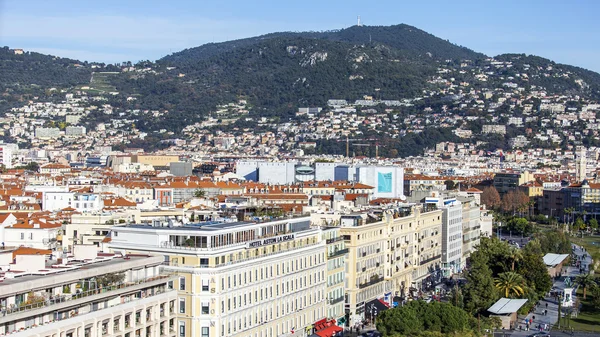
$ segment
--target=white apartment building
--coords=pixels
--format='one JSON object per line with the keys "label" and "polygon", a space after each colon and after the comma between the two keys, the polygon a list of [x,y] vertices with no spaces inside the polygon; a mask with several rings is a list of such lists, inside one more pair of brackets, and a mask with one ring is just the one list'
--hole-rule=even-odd
{"label": "white apartment building", "polygon": [[[444,270],[444,274],[448,277],[463,270],[462,269],[463,221],[462,206],[461,202],[454,198],[448,199],[439,199],[438,203],[438,207],[443,211],[442,216],[442,263]],[[427,201],[431,200],[429,197]]]}
{"label": "white apartment building", "polygon": [[72,208],[82,213],[95,212],[100,211],[103,207],[103,202],[98,194],[90,193],[66,192],[44,192],[42,199],[42,209],[45,211],[52,211],[50,212],[61,210],[67,208]]}
{"label": "white apartment building", "polygon": [[4,165],[5,168],[9,169],[13,168],[13,164],[18,150],[18,145],[16,144],[10,144],[0,143],[0,164]]}
{"label": "white apartment building", "polygon": [[75,214],[71,215],[71,221],[63,226],[62,246],[71,249],[76,244],[92,244],[100,248],[100,244],[110,232],[110,228],[116,224],[131,222],[135,217],[135,213],[127,211],[121,212],[102,212]]}
{"label": "white apartment building", "polygon": [[7,246],[22,247],[28,247],[37,249],[56,250],[58,247],[58,237],[61,231],[61,223],[50,222],[46,223],[39,221],[30,224],[26,223],[19,224],[15,224],[9,227],[4,228],[2,238],[2,242]]}
{"label": "white apartment building", "polygon": [[159,267],[164,258],[138,255],[122,257],[109,254],[95,255],[95,248],[80,247],[73,255],[64,255],[61,264],[33,252],[20,253],[24,249],[0,251],[0,263],[3,267],[0,286],[0,304],[3,314],[0,318],[0,336],[8,335],[18,337],[94,337],[106,336],[131,337],[178,336],[175,314],[176,302],[176,291],[169,288],[170,280],[168,276],[160,274]]}
{"label": "white apartment building", "polygon": [[231,223],[198,223],[194,224],[162,223],[158,221],[148,225],[141,224],[112,227],[110,248],[115,252],[128,253],[148,253],[164,255],[164,271],[178,273],[178,328],[181,336],[221,337],[226,336],[269,337],[282,336],[309,336],[314,323],[327,318],[328,292],[328,262],[326,254],[326,245],[321,228],[310,228],[310,217],[304,217],[261,223],[235,222]]}
{"label": "white apartment building", "polygon": [[467,259],[469,258],[471,253],[475,251],[477,246],[480,244],[481,232],[481,209],[475,198],[471,197],[459,197],[458,198],[462,203],[462,209],[463,221],[462,225],[463,235],[462,252],[461,269],[465,269]]}

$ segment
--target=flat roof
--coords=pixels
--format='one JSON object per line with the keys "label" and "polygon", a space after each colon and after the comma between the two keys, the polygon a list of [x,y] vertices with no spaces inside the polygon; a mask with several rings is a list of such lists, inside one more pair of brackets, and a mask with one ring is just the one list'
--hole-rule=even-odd
{"label": "flat roof", "polygon": [[543,258],[544,263],[548,266],[555,266],[563,262],[569,255],[570,254],[561,254],[547,253]]}
{"label": "flat roof", "polygon": [[[291,231],[294,232],[310,229],[310,218],[307,216],[304,217],[285,218],[262,222],[242,221],[230,222],[210,221],[175,225],[171,226],[165,223],[155,227],[152,223],[146,224],[129,224],[114,227],[119,228],[152,229],[157,229],[181,231],[191,231],[195,230],[208,231],[215,231],[228,229],[243,228],[249,226],[265,225],[274,224],[279,221],[289,221],[292,226]],[[301,226],[302,223],[307,223],[309,226]]]}
{"label": "flat roof", "polygon": [[510,314],[518,311],[528,300],[526,299],[515,299],[501,298],[487,310],[490,312],[496,314]]}
{"label": "flat roof", "polygon": [[[14,273],[16,274],[14,278],[5,278],[0,284],[0,290],[4,289],[8,286],[13,286],[16,284],[22,284],[31,281],[35,281],[39,279],[48,278],[57,275],[62,275],[74,272],[85,271],[91,274],[96,269],[108,266],[114,266],[120,264],[124,264],[129,262],[152,258],[152,256],[146,255],[127,255],[128,259],[121,258],[116,256],[111,258],[99,259],[95,262],[91,261],[71,261],[65,265],[54,265],[57,267],[48,266],[44,269],[37,271],[21,272],[19,271],[7,271],[4,273]],[[132,267],[128,266],[123,268],[123,271]],[[24,276],[17,276],[23,272]]]}

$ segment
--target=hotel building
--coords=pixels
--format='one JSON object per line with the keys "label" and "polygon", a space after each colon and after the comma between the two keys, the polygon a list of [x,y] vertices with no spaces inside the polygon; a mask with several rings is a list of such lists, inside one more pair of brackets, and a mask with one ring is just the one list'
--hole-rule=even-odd
{"label": "hotel building", "polygon": [[[264,337],[293,335],[298,336],[311,335],[314,323],[328,319],[328,302],[338,301],[337,281],[328,282],[328,277],[333,276],[338,269],[332,259],[335,255],[326,253],[327,240],[320,228],[311,228],[309,216],[261,223],[240,222],[228,223],[167,224],[156,221],[148,225],[137,224],[113,227],[110,247],[114,252],[154,254],[164,256],[164,270],[178,274],[176,285],[178,292],[178,336],[193,336],[210,337],[233,336]],[[337,238],[332,231],[331,240]],[[333,269],[327,270],[330,261]]]}

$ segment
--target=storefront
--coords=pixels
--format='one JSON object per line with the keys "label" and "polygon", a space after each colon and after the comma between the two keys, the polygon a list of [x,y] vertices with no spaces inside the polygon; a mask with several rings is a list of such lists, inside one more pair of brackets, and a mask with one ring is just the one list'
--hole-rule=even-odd
{"label": "storefront", "polygon": [[334,319],[331,320],[323,319],[314,323],[312,327],[312,333],[311,337],[313,336],[318,337],[335,337],[343,335],[343,328],[342,328],[336,324],[338,322]]}

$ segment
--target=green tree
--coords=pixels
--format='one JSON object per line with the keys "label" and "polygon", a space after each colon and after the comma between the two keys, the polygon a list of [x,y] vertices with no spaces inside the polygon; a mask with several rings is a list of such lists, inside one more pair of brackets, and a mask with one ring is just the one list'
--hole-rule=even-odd
{"label": "green tree", "polygon": [[488,265],[489,259],[485,254],[477,250],[472,254],[469,269],[466,275],[467,284],[464,287],[464,297],[465,309],[471,313],[475,313],[482,312],[491,306],[498,298],[496,289],[494,285],[494,281],[492,271]]}
{"label": "green tree", "polygon": [[463,293],[461,288],[457,286],[455,286],[451,291],[449,299],[449,303],[453,305],[462,309],[464,308],[464,298]]}
{"label": "green tree", "polygon": [[515,263],[523,258],[523,255],[521,250],[515,247],[511,247],[510,254],[512,255],[510,256],[512,261],[511,264],[511,271],[514,271],[515,269]]}
{"label": "green tree", "polygon": [[569,237],[563,232],[559,230],[555,230],[542,233],[535,235],[535,237],[539,242],[543,254],[551,253],[564,254],[571,254],[571,243]]}
{"label": "green tree", "polygon": [[502,295],[504,297],[511,298],[518,297],[522,296],[525,292],[524,283],[525,283],[523,278],[520,274],[513,272],[506,272],[500,274],[494,281],[495,286]]}
{"label": "green tree", "polygon": [[549,292],[552,286],[552,279],[548,273],[547,268],[543,260],[542,255],[532,254],[525,252],[522,260],[519,264],[518,273],[524,277],[530,287],[534,289],[538,296],[542,296],[548,292]]}
{"label": "green tree", "polygon": [[600,284],[599,286],[597,282],[596,284],[592,285],[591,288],[590,287],[592,297],[593,297],[591,301],[592,306],[597,310],[600,310]]}
{"label": "green tree", "polygon": [[522,217],[512,217],[507,223],[507,230],[512,231],[510,232],[521,234],[525,236],[529,236],[533,231],[533,225],[526,219]]}
{"label": "green tree", "polygon": [[589,225],[592,230],[592,232],[595,232],[598,228],[598,221],[594,218],[593,218],[589,220]]}
{"label": "green tree", "polygon": [[413,301],[404,306],[387,310],[378,315],[376,321],[377,329],[385,336],[414,336],[425,335],[428,333],[435,334],[452,334],[469,335],[472,331],[471,319],[467,312],[450,304],[436,301],[429,303],[422,301]]}
{"label": "green tree", "polygon": [[384,336],[392,336],[396,334],[406,335],[415,334],[423,330],[423,326],[422,322],[418,316],[416,311],[411,306],[407,305],[405,306],[383,311],[377,316],[376,323],[377,330]]}
{"label": "green tree", "polygon": [[194,191],[194,197],[199,198],[204,198],[206,195],[206,191],[203,189],[202,189],[199,188]]}
{"label": "green tree", "polygon": [[581,217],[577,217],[574,224],[574,229],[579,230],[585,230],[587,226]]}
{"label": "green tree", "polygon": [[587,290],[591,287],[595,286],[597,284],[594,278],[589,274],[583,274],[578,276],[577,275],[576,281],[583,289],[583,298],[585,301],[587,294]]}

